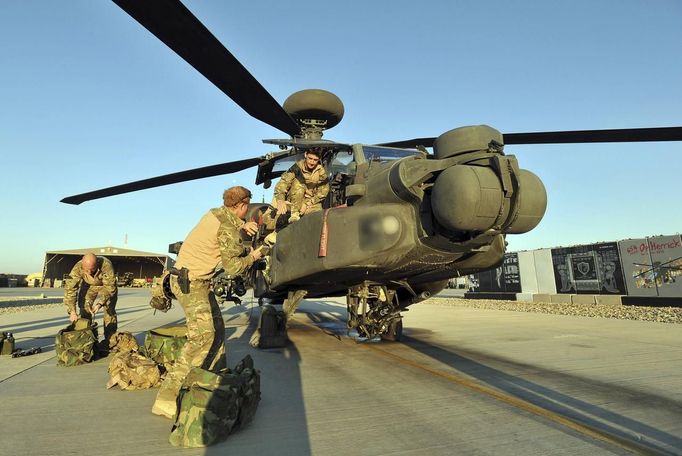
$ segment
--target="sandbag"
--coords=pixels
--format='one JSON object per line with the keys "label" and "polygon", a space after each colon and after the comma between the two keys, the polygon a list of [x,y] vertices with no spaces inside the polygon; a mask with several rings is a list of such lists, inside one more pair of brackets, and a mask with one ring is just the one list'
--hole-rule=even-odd
{"label": "sandbag", "polygon": [[72,323],[65,328],[59,331],[55,339],[55,346],[57,357],[57,365],[69,367],[84,364],[93,361],[95,357],[97,342],[97,323],[81,318]]}
{"label": "sandbag", "polygon": [[191,369],[184,381],[178,396],[178,412],[169,439],[172,446],[191,447],[204,447],[224,440],[234,431],[249,424],[254,418],[260,398],[260,373],[254,368],[252,359],[248,354],[233,370],[225,369],[215,373],[196,367]]}
{"label": "sandbag", "polygon": [[109,341],[109,348],[110,352],[120,352],[139,351],[139,345],[136,340],[132,333],[123,331],[125,332],[117,332],[112,335]]}
{"label": "sandbag", "polygon": [[159,386],[161,382],[161,373],[158,366],[154,361],[139,354],[133,351],[118,352],[113,356],[108,368],[110,378],[106,385],[107,388],[111,388],[117,384],[121,390],[126,390],[145,389]]}
{"label": "sandbag", "polygon": [[162,327],[150,330],[145,336],[144,345],[140,351],[145,356],[151,359],[162,366],[167,370],[175,361],[178,357],[184,345],[187,341],[187,327],[183,324],[178,326],[172,326]]}
{"label": "sandbag", "polygon": [[260,315],[257,327],[249,342],[252,347],[265,349],[268,348],[280,348],[286,346],[288,339],[286,320],[286,316],[285,312],[278,310],[272,305],[264,305]]}

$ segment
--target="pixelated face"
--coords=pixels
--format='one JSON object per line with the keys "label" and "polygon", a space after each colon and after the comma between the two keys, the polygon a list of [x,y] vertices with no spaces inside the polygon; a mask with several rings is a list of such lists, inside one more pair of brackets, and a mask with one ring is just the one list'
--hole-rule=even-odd
{"label": "pixelated face", "polygon": [[314,153],[309,152],[305,152],[305,164],[307,169],[310,170],[314,169],[320,161],[320,157]]}

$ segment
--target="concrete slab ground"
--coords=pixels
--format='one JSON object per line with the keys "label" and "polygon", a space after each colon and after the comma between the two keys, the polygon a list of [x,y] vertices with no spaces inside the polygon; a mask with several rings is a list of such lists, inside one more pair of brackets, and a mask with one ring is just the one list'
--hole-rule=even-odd
{"label": "concrete slab ground", "polygon": [[[14,331],[19,348],[42,346],[46,352],[23,358],[0,358],[0,405],[3,415],[0,454],[71,455],[112,454],[139,455],[194,454],[265,455],[453,455],[572,455],[631,454],[630,450],[536,414],[533,407],[557,413],[607,433],[632,438],[662,454],[682,454],[682,325],[476,309],[439,305],[436,299],[410,307],[404,318],[404,340],[399,343],[371,342],[359,343],[345,334],[345,306],[338,300],[304,301],[291,324],[289,345],[284,349],[256,350],[247,345],[259,308],[227,306],[224,310],[229,366],[233,366],[248,352],[262,373],[262,399],[254,423],[219,444],[205,449],[177,450],[167,443],[171,422],[149,413],[157,390],[125,391],[104,389],[108,376],[106,359],[73,368],[57,367],[53,349],[54,334],[68,322],[64,310],[58,306],[12,314],[0,314],[0,331]],[[119,326],[141,338],[148,329],[183,320],[179,307],[166,314],[151,314],[146,290],[122,290],[119,302]],[[509,396],[529,407],[502,398]]]}

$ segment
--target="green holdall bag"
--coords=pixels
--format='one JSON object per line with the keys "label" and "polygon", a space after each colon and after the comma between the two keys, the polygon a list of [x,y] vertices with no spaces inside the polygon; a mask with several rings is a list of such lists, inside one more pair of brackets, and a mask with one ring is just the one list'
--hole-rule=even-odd
{"label": "green holdall bag", "polygon": [[169,439],[172,446],[189,447],[205,447],[226,439],[230,433],[249,424],[253,420],[260,398],[260,374],[253,366],[253,361],[248,354],[233,370],[225,369],[216,373],[197,368],[192,368],[184,381],[177,400],[178,412]]}
{"label": "green holdall bag", "polygon": [[153,360],[158,364],[162,365],[166,370],[175,362],[187,340],[187,327],[184,325],[170,326],[162,327],[150,330],[145,336],[145,338],[141,353],[145,356]]}
{"label": "green holdall bag", "polygon": [[97,323],[84,319],[79,319],[58,332],[55,341],[55,345],[57,357],[57,365],[65,366],[69,367],[88,363],[94,360],[97,346]]}

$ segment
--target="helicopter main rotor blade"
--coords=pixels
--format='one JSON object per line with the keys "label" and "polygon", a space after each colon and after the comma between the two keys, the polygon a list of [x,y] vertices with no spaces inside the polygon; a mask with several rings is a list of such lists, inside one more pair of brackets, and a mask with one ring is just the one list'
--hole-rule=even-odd
{"label": "helicopter main rotor blade", "polygon": [[261,157],[247,159],[193,169],[155,177],[114,186],[63,198],[61,202],[69,204],[77,205],[83,202],[102,198],[176,183],[237,172],[257,165],[265,158]]}
{"label": "helicopter main rotor blade", "polygon": [[[662,141],[682,141],[682,127],[660,127],[654,128],[620,129],[567,131],[549,132],[515,133],[507,133],[503,134],[505,145],[534,144],[602,143],[611,142],[639,142]],[[431,138],[417,138],[409,140],[378,144],[379,146],[409,148],[413,148],[419,145],[432,148],[436,138]]]}
{"label": "helicopter main rotor blade", "polygon": [[286,112],[282,107],[249,72],[179,0],[112,0],[121,8],[179,55],[254,118],[258,119],[292,136],[300,135],[301,131],[299,126]]}
{"label": "helicopter main rotor blade", "polygon": [[573,143],[594,143],[617,142],[639,142],[662,141],[682,141],[682,127],[661,127],[657,128],[619,129],[547,132],[519,133],[504,134],[504,144],[550,144]]}

